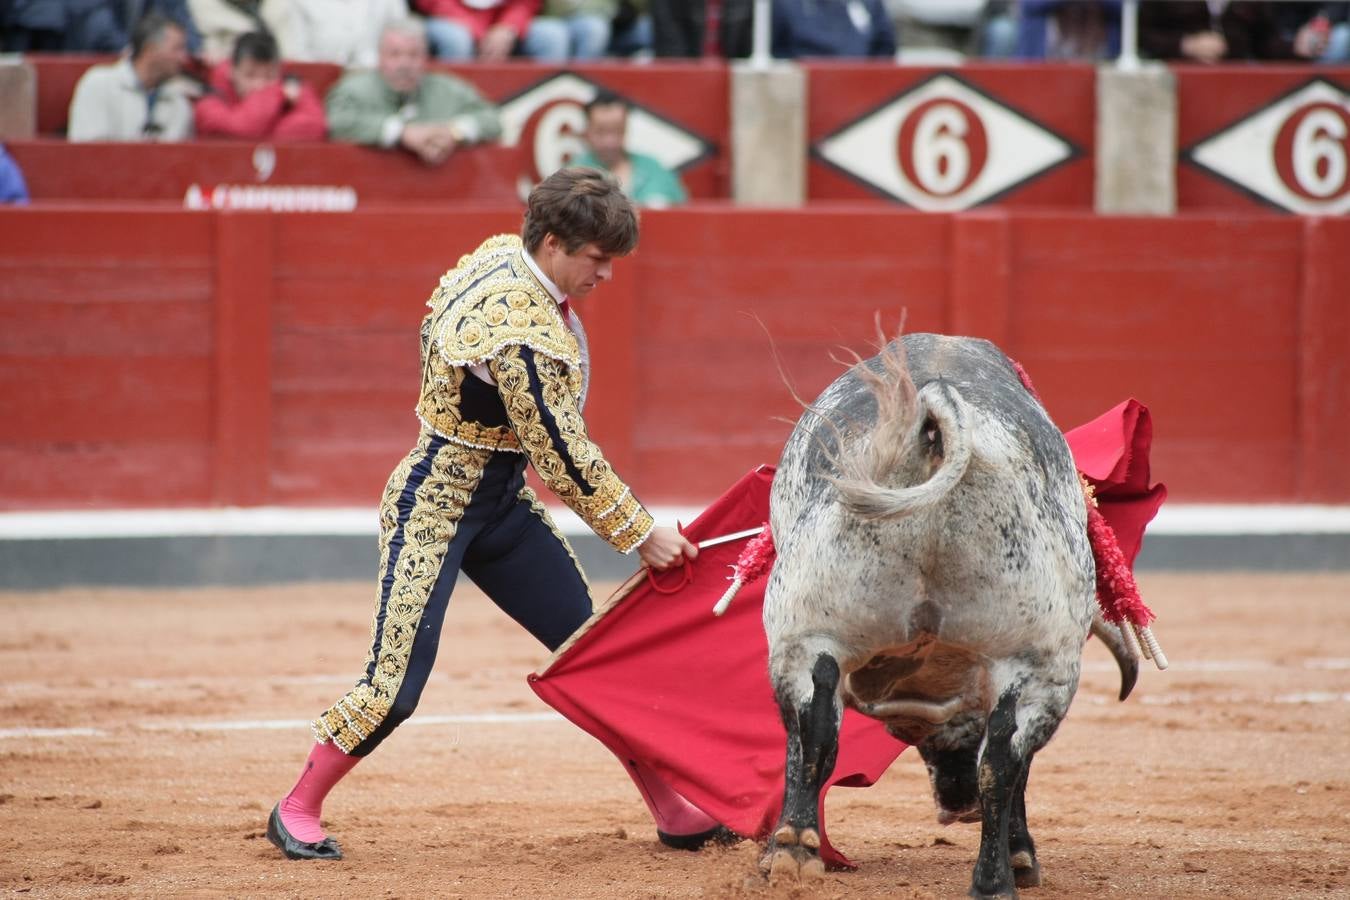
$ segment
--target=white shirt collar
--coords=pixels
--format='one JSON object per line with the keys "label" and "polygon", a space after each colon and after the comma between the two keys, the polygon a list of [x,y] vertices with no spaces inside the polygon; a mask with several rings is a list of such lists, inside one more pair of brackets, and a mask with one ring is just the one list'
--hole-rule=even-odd
{"label": "white shirt collar", "polygon": [[555,301],[560,304],[567,298],[561,290],[551,279],[546,276],[528,251],[522,247],[522,256],[525,263],[530,270],[546,288]]}

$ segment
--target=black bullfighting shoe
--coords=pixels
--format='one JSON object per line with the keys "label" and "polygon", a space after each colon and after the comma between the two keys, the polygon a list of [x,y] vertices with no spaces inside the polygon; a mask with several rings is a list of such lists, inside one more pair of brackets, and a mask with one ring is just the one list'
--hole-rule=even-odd
{"label": "black bullfighting shoe", "polygon": [[278,804],[273,810],[269,818],[266,833],[270,842],[279,849],[290,859],[314,859],[339,860],[343,858],[342,850],[334,838],[328,836],[318,843],[308,843],[297,840],[288,832],[280,817]]}
{"label": "black bullfighting shoe", "polygon": [[705,831],[686,835],[674,835],[666,833],[658,829],[657,834],[661,843],[670,848],[679,850],[698,851],[709,845],[725,846],[737,843],[744,839],[724,825],[719,824]]}

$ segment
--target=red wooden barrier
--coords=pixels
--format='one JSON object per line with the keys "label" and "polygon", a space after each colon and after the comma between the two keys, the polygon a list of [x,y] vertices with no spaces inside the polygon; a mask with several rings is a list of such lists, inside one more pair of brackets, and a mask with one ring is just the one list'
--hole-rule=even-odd
{"label": "red wooden barrier", "polygon": [[504,144],[521,147],[532,166],[522,174],[533,183],[556,169],[567,155],[577,152],[585,117],[580,107],[604,87],[624,97],[632,104],[627,136],[630,149],[653,155],[678,172],[693,198],[724,198],[730,195],[730,92],[727,68],[720,64],[666,62],[638,65],[622,62],[586,64],[563,68],[518,62],[498,65],[475,64],[439,67],[468,79],[501,108]]}
{"label": "red wooden barrier", "polygon": [[[911,330],[961,331],[995,338],[1030,371],[1057,421],[1072,427],[1131,394],[1151,405],[1156,419],[1155,472],[1180,500],[1350,502],[1350,473],[1341,460],[1350,439],[1350,311],[1343,298],[1350,275],[1350,220],[1215,216],[1104,219],[1078,213],[930,216],[872,206],[789,212],[693,208],[647,214],[639,253],[617,265],[617,280],[583,303],[598,374],[587,420],[624,474],[650,503],[706,500],[753,463],[774,460],[798,407],[778,375],[766,330],[799,394],[809,401],[840,369],[828,356],[839,345],[867,352],[876,309],[892,329],[903,307]],[[388,472],[416,434],[417,325],[439,273],[490,231],[516,229],[519,209],[503,206],[461,216],[411,211],[327,215],[72,209],[0,209],[0,508],[232,503],[373,503]]]}
{"label": "red wooden barrier", "polygon": [[211,448],[215,438],[212,404],[216,387],[213,276],[217,255],[211,216],[181,212],[128,216],[125,212],[84,209],[72,212],[0,211],[0,405],[0,504],[10,508],[38,507],[154,505],[210,502]]}
{"label": "red wooden barrier", "polygon": [[517,147],[479,146],[459,150],[443,166],[427,167],[408,154],[343,144],[293,144],[259,145],[247,142],[221,141],[175,144],[108,143],[71,143],[58,139],[10,142],[5,145],[24,173],[31,197],[36,201],[166,201],[182,206],[192,185],[201,188],[200,203],[211,207],[213,187],[232,186],[269,190],[307,185],[344,189],[334,200],[354,199],[357,206],[386,203],[509,202],[518,197],[517,177],[525,164]]}
{"label": "red wooden barrier", "polygon": [[[720,64],[664,63],[636,66],[625,63],[602,63],[564,68],[522,63],[499,64],[433,65],[434,70],[451,72],[468,80],[501,107],[504,128],[503,143],[520,155],[512,157],[511,181],[524,178],[530,184],[559,166],[564,155],[577,151],[579,131],[585,120],[580,107],[603,87],[627,98],[634,108],[629,121],[629,147],[653,155],[679,171],[692,196],[714,198],[729,195],[729,88],[726,68]],[[40,136],[60,135],[65,132],[70,101],[79,78],[90,65],[109,61],[110,57],[36,54],[25,57],[35,68],[37,85],[37,126]],[[322,95],[342,74],[339,66],[321,63],[286,63],[286,69],[306,79]],[[350,165],[351,157],[333,157],[333,166]],[[371,178],[383,177],[378,167],[370,170]]]}
{"label": "red wooden barrier", "polygon": [[1269,208],[1309,214],[1344,214],[1350,211],[1350,67],[1298,66],[1175,67],[1178,97],[1178,138],[1182,159],[1177,178],[1178,206],[1182,209],[1230,209],[1246,211]]}
{"label": "red wooden barrier", "polygon": [[63,135],[67,129],[69,108],[78,81],[90,66],[112,62],[117,57],[109,55],[64,54],[27,54],[23,60],[33,66],[36,78],[36,126],[38,135]]}
{"label": "red wooden barrier", "polygon": [[1048,206],[1088,209],[1092,207],[1096,70],[1087,66],[969,65],[958,69],[900,68],[888,64],[816,63],[808,66],[809,88],[808,137],[812,158],[808,176],[808,197],[813,200],[883,198],[927,211],[952,211],[995,202],[1011,207]]}

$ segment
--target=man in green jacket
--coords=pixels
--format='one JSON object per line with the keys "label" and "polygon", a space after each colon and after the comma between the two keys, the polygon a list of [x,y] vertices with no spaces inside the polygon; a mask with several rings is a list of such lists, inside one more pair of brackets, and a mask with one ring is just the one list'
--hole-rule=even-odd
{"label": "man in green jacket", "polygon": [[391,23],[381,32],[377,70],[348,72],[329,92],[325,101],[331,139],[388,148],[403,147],[430,166],[442,163],[460,146],[496,140],[502,132],[497,109],[468,82],[447,74],[427,73],[428,49],[425,28],[419,20],[412,18]]}
{"label": "man in green jacket", "polygon": [[585,105],[587,121],[585,139],[589,149],[572,160],[571,165],[607,170],[616,178],[626,195],[635,203],[642,206],[659,207],[684,203],[689,198],[678,176],[655,158],[647,155],[628,151],[625,146],[626,128],[629,106],[623,98],[611,92],[602,90]]}

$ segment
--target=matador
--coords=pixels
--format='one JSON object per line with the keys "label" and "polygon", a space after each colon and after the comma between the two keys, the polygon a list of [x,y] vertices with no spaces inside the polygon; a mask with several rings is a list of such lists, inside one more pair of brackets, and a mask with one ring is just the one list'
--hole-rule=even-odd
{"label": "matador", "polygon": [[[451,593],[460,570],[547,648],[554,650],[592,615],[589,586],[576,557],[523,477],[531,464],[548,488],[618,552],[637,551],[644,565],[663,570],[698,552],[675,528],[658,526],[589,437],[582,414],[589,372],[586,336],[571,303],[610,278],[614,259],[631,253],[638,239],[637,215],[612,178],[593,169],[569,168],[544,179],[531,193],[521,235],[492,236],[440,279],[421,327],[421,388],[416,411],[422,425],[415,448],[393,469],[380,506],[380,577],[369,651],[356,685],[313,721],[314,745],[294,789],[274,807],[266,829],[270,841],[292,859],[340,859],[343,851],[320,825],[321,804],[333,786],[413,713],[432,668]],[[717,821],[689,803],[640,763],[623,761],[655,819],[659,838],[669,846],[691,849],[732,837]]]}

